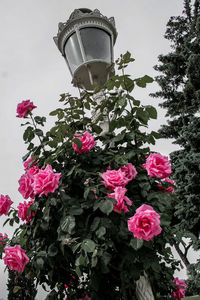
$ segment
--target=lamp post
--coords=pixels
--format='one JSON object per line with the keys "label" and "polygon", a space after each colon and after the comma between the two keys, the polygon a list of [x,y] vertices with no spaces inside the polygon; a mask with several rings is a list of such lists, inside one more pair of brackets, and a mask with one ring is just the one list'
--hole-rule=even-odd
{"label": "lamp post", "polygon": [[[117,36],[114,18],[108,18],[102,15],[99,10],[95,9],[94,11],[84,8],[75,9],[68,19],[65,23],[59,23],[58,28],[58,34],[53,38],[58,48],[65,59],[73,79],[72,80],[73,85],[82,89],[89,90],[93,90],[95,84],[103,86],[114,71],[110,68],[114,60],[113,49]],[[136,293],[138,300],[154,300],[154,298],[149,280],[145,273],[136,283]],[[107,119],[105,115],[105,118],[101,125],[102,125],[103,133],[107,133],[109,128]],[[95,95],[95,100],[99,105],[103,98],[103,94],[100,93]],[[92,118],[95,120],[98,111],[92,113]]]}

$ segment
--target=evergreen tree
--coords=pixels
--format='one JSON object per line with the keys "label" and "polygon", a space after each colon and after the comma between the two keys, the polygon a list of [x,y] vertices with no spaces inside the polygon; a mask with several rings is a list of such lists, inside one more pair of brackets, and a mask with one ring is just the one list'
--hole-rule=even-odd
{"label": "evergreen tree", "polygon": [[195,267],[193,265],[191,273],[191,266],[187,258],[188,249],[192,244],[196,250],[200,248],[200,244],[198,240],[200,232],[200,152],[200,132],[199,134],[200,122],[199,112],[200,106],[200,1],[184,0],[184,10],[182,16],[175,17],[171,17],[168,23],[165,38],[169,40],[171,44],[172,51],[166,55],[159,55],[159,63],[155,68],[161,74],[155,78],[161,89],[151,96],[161,98],[165,100],[159,105],[167,110],[166,117],[168,117],[167,124],[161,126],[160,132],[164,138],[173,139],[173,143],[179,145],[180,149],[171,153],[170,155],[174,173],[173,176],[177,186],[176,193],[179,199],[179,203],[175,208],[175,214],[180,222],[178,226],[182,235],[186,237],[190,237],[191,241],[189,245],[182,243],[185,249],[182,252],[178,242],[175,246],[178,252],[186,266],[191,280],[193,280],[193,292],[199,293],[198,287],[198,283],[194,289],[194,276],[200,280],[199,275],[194,272]]}

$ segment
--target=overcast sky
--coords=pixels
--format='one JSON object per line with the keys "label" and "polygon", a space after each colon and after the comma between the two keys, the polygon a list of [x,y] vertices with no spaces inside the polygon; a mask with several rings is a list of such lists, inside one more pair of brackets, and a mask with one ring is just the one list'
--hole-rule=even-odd
{"label": "overcast sky", "polygon": [[[34,112],[38,115],[46,115],[57,107],[60,94],[66,92],[78,94],[71,84],[71,77],[64,60],[54,43],[53,36],[57,34],[58,22],[65,22],[74,9],[82,7],[93,9],[98,8],[102,14],[108,17],[114,16],[118,33],[118,37],[115,46],[115,58],[129,50],[136,60],[129,69],[129,73],[136,77],[147,74],[153,77],[157,74],[153,68],[157,61],[158,55],[170,52],[169,42],[163,37],[168,19],[173,15],[180,15],[183,9],[182,4],[184,0],[85,0],[39,0],[0,0],[0,94],[1,98],[0,121],[0,136],[1,140],[0,153],[0,194],[9,194],[16,208],[23,200],[18,191],[18,181],[23,172],[22,157],[26,152],[22,137],[24,128],[20,126],[21,121],[16,116],[16,106],[20,101],[30,99],[38,108]],[[159,89],[155,83],[142,90],[136,90],[136,97],[146,104],[157,105],[158,101],[150,98],[148,94]],[[167,155],[176,148],[168,141],[162,141],[156,144],[155,150]],[[5,266],[1,261],[0,266],[1,283],[0,288],[0,297],[7,299],[6,282],[6,276],[3,272]],[[161,123],[165,123],[164,112],[159,109],[159,118],[150,125],[152,130],[158,129]],[[5,218],[0,217],[0,232],[6,232],[10,237],[12,231],[8,226],[1,229]],[[43,299],[40,293],[37,299]],[[48,125],[53,121],[49,120]]]}

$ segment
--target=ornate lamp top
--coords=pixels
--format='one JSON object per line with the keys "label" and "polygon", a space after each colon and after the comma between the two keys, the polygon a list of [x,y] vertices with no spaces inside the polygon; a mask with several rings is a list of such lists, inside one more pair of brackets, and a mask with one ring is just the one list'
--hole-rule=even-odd
{"label": "ornate lamp top", "polygon": [[93,11],[89,9],[85,8],[81,8],[79,9],[75,9],[72,13],[67,21],[63,23],[61,21],[58,25],[58,31],[57,36],[54,37],[54,40],[61,53],[64,55],[64,50],[63,52],[64,44],[69,36],[73,30],[75,30],[78,25],[81,26],[88,25],[92,26],[93,25],[100,26],[106,28],[112,32],[114,40],[114,44],[117,37],[117,33],[115,25],[115,21],[113,17],[107,18],[108,17],[102,15],[98,9],[96,9]]}

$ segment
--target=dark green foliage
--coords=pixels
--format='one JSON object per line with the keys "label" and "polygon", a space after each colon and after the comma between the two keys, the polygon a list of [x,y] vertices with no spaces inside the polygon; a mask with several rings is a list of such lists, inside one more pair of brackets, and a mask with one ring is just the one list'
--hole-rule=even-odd
{"label": "dark green foliage", "polygon": [[19,274],[18,272],[8,270],[8,281],[7,285],[8,293],[8,300],[34,300],[37,293],[37,291],[34,283],[34,279],[30,278],[27,278],[24,273]]}
{"label": "dark green foliage", "polygon": [[[159,64],[154,68],[161,73],[155,78],[161,89],[160,91],[151,96],[163,98],[163,102],[159,105],[167,110],[166,116],[168,117],[167,124],[161,126],[160,132],[164,138],[173,139],[173,143],[180,145],[180,150],[173,152],[170,156],[174,173],[172,177],[175,181],[177,185],[176,194],[180,200],[176,208],[175,215],[180,222],[178,225],[179,230],[182,231],[183,236],[187,236],[189,230],[192,234],[191,245],[200,249],[198,240],[200,232],[200,136],[199,132],[200,124],[200,119],[199,115],[200,107],[200,0],[191,1],[189,0],[184,0],[184,11],[182,16],[175,17],[171,17],[168,23],[165,38],[171,42],[172,51],[166,55],[159,55]],[[193,284],[193,289],[192,294],[198,293]],[[185,265],[190,269],[189,262]],[[184,255],[187,256],[187,246]],[[194,276],[194,269],[191,275]],[[196,287],[200,285],[199,282]]]}
{"label": "dark green foliage", "polygon": [[[188,295],[192,295],[196,294],[200,295],[200,260],[197,260],[199,261],[195,264],[191,264],[190,267],[190,274],[188,280],[186,282],[187,285],[186,296]],[[198,273],[197,271],[198,269]]]}

